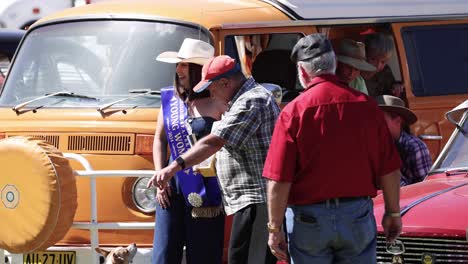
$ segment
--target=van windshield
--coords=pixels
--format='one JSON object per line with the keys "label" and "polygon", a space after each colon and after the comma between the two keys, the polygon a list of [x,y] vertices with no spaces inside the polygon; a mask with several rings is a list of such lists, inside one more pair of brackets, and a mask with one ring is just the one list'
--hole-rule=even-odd
{"label": "van windshield", "polygon": [[[175,65],[156,61],[157,55],[165,51],[177,51],[183,41],[187,37],[209,41],[207,32],[193,26],[161,22],[118,20],[106,21],[94,20],[92,21],[72,22],[49,25],[35,29],[28,34],[18,53],[0,96],[0,106],[10,107],[30,101],[26,107],[98,107],[128,97],[132,98],[115,103],[111,107],[160,107],[160,99],[153,92],[173,84]],[[58,92],[89,96],[97,100],[91,100],[78,96],[45,96]],[[144,96],[133,96],[140,93]],[[33,100],[40,97],[45,97],[38,100]]]}

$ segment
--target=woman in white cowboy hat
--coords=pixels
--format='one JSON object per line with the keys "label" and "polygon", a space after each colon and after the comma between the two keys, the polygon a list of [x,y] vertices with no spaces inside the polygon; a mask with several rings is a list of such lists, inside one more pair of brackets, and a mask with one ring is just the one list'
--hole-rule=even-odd
{"label": "woman in white cowboy hat", "polygon": [[[224,233],[224,215],[221,200],[221,195],[216,177],[205,177],[191,168],[187,168],[175,176],[168,186],[162,189],[157,188],[156,218],[152,264],[177,264],[182,262],[183,247],[186,246],[186,257],[187,263],[208,263],[217,264],[222,262]],[[156,171],[166,166],[168,147],[171,153],[171,159],[175,160],[189,148],[189,139],[192,135],[199,138],[209,133],[213,122],[220,119],[222,114],[226,109],[225,105],[212,99],[208,91],[201,93],[194,93],[193,88],[201,79],[201,66],[214,55],[214,48],[208,43],[195,39],[185,38],[178,52],[169,51],[161,53],[156,59],[163,62],[176,64],[174,86],[161,90],[162,109],[159,113],[153,148],[153,157]],[[148,185],[154,184],[152,178]]]}

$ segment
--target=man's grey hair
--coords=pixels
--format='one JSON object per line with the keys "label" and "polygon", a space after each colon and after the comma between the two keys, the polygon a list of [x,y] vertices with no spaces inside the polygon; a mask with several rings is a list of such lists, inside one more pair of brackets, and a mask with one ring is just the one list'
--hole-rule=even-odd
{"label": "man's grey hair", "polygon": [[302,67],[309,76],[311,78],[325,74],[335,74],[336,69],[337,65],[336,58],[334,51],[329,52],[325,53],[318,57],[305,61],[298,61],[297,64],[298,74],[300,83],[305,89],[307,85],[301,76],[300,66]]}

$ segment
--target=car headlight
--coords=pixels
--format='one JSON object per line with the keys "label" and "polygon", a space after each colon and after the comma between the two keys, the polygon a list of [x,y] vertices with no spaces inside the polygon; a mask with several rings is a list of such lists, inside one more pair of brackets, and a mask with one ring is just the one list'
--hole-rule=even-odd
{"label": "car headlight", "polygon": [[149,177],[142,177],[137,179],[133,185],[132,190],[132,195],[133,201],[136,207],[143,212],[148,213],[155,212],[156,204],[156,187],[146,188],[147,184],[150,179]]}

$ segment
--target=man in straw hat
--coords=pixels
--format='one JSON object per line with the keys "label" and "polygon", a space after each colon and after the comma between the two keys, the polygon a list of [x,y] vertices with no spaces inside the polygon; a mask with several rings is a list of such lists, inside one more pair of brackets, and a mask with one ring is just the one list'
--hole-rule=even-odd
{"label": "man in straw hat", "polygon": [[363,71],[371,72],[377,70],[374,66],[370,64],[366,61],[365,47],[363,43],[359,42],[349,39],[343,39],[340,43],[336,53],[337,53],[338,65],[337,64],[336,74],[342,81],[346,82],[349,86],[366,94],[368,93],[364,79],[361,77],[360,72]]}
{"label": "man in straw hat", "polygon": [[404,101],[397,97],[388,95],[377,96],[376,99],[380,108],[384,111],[385,120],[392,136],[400,153],[400,156],[403,163],[401,170],[402,175],[400,184],[403,186],[422,181],[426,176],[432,165],[432,162],[429,151],[424,142],[417,137],[406,132],[402,128],[403,125],[409,125],[413,124],[417,121],[417,117],[412,111],[405,107]]}
{"label": "man in straw hat", "polygon": [[[268,229],[270,233],[268,243],[274,255],[281,259],[287,259],[287,248],[291,257],[291,263],[376,263],[376,231],[372,199],[380,186],[383,191],[386,211],[382,224],[387,240],[392,241],[398,236],[401,230],[399,199],[400,166],[401,162],[393,140],[386,126],[383,114],[374,100],[342,83],[335,75],[336,59],[329,40],[323,34],[312,34],[300,39],[293,49],[291,58],[296,62],[300,81],[306,90],[282,110],[275,127],[263,174],[269,180],[267,188],[269,218]],[[282,228],[286,212],[286,225],[289,241],[287,247]]]}
{"label": "man in straw hat", "polygon": [[268,234],[267,229],[266,184],[262,176],[262,171],[269,145],[274,125],[280,110],[271,93],[261,85],[257,84],[252,77],[246,78],[242,72],[239,64],[229,56],[223,55],[209,60],[202,68],[202,79],[193,90],[198,93],[209,90],[212,97],[227,104],[228,108],[221,120],[214,123],[210,134],[202,138],[187,152],[180,156],[165,168],[157,172],[155,183],[159,186],[165,186],[167,182],[176,172],[199,163],[216,153],[216,171],[222,189],[224,206],[227,215],[234,214],[229,247],[229,256],[228,263],[233,264],[251,264],[276,263],[276,259],[269,250],[267,244]]}

